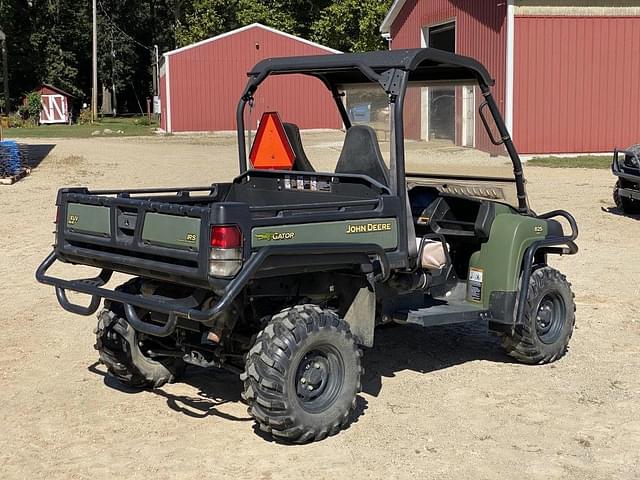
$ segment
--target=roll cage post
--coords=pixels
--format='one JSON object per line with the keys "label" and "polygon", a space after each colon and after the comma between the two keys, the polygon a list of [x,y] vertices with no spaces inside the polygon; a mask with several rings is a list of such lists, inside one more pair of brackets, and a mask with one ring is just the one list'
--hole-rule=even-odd
{"label": "roll cage post", "polygon": [[[521,160],[494,99],[491,93],[490,88],[481,78],[478,78],[478,83],[485,101],[478,107],[478,112],[489,137],[494,145],[504,145],[512,162],[518,201],[518,209],[521,213],[530,214],[529,204],[528,206],[524,175]],[[500,135],[500,140],[495,140],[488,124],[483,113],[484,106],[488,107]]]}

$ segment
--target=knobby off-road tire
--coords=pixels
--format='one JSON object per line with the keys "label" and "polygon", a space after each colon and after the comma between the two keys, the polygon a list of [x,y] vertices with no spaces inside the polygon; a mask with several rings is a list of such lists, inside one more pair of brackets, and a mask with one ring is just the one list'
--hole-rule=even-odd
{"label": "knobby off-road tire", "polygon": [[619,192],[620,188],[624,188],[623,183],[620,179],[616,183],[613,193],[613,199],[617,208],[623,212],[629,214],[640,214],[640,201],[633,200],[625,197],[622,197]]}
{"label": "knobby off-road tire", "polygon": [[355,407],[357,394],[360,390],[363,371],[361,364],[362,353],[347,324],[334,313],[312,305],[303,305],[287,309],[272,317],[268,325],[259,334],[247,357],[245,371],[241,376],[244,383],[244,398],[249,406],[249,411],[262,431],[270,433],[275,439],[296,443],[304,443],[325,438],[335,434],[348,424],[351,412]]}
{"label": "knobby off-road tire", "polygon": [[517,326],[513,335],[505,334],[500,335],[501,343],[509,355],[521,362],[529,364],[544,364],[553,362],[565,355],[575,324],[575,310],[574,295],[565,276],[558,271],[550,267],[542,267],[531,274],[522,325]]}
{"label": "knobby off-road tire", "polygon": [[[106,301],[105,308],[98,313],[98,322],[96,330],[96,342],[95,347],[99,353],[100,361],[107,367],[108,373],[127,386],[138,388],[158,388],[166,383],[175,381],[180,375],[184,369],[184,362],[180,359],[154,360],[144,355],[140,348],[138,339],[139,335],[131,325],[126,321],[122,304],[114,302]],[[121,285],[118,290],[130,293],[138,293],[138,284],[134,280]]]}

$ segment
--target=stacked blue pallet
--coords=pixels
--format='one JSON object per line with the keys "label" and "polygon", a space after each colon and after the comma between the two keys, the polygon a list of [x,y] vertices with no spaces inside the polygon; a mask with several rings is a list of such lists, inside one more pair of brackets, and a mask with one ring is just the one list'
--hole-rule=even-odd
{"label": "stacked blue pallet", "polygon": [[6,140],[4,141],[0,141],[0,177],[6,177],[20,174],[22,169],[22,165],[20,148],[17,142],[12,140]]}

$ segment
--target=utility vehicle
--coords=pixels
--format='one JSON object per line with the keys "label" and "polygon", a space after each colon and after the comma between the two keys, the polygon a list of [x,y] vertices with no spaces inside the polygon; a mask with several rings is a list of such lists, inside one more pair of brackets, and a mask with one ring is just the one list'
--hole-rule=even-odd
{"label": "utility vehicle", "polygon": [[[527,364],[544,364],[564,355],[575,324],[573,294],[564,275],[547,265],[548,254],[576,254],[577,223],[562,209],[537,215],[529,208],[521,163],[490,90],[493,82],[483,65],[470,58],[430,48],[353,54],[266,59],[253,67],[236,111],[240,175],[231,182],[202,187],[91,191],[86,188],[62,188],[57,196],[58,215],[54,248],[35,273],[40,282],[54,286],[59,303],[70,312],[89,316],[99,309],[96,348],[110,375],[129,385],[156,387],[176,379],[184,365],[225,367],[239,373],[244,383],[244,397],[258,426],[278,439],[299,443],[322,439],[347,425],[362,383],[362,348],[373,346],[375,326],[390,322],[431,326],[483,320],[498,335],[507,353]],[[282,122],[276,111],[264,112],[249,152],[247,132],[261,84],[270,77],[285,81],[287,74],[322,82],[344,125],[343,143],[328,142],[330,148],[341,151],[332,171],[319,171],[305,148],[297,124]],[[447,83],[456,87],[456,112],[470,112],[455,128],[460,138],[445,145],[424,140],[421,133],[428,130],[424,101],[426,89]],[[101,268],[96,278],[66,280],[47,273],[57,261]],[[348,115],[350,101],[380,109],[370,116],[377,124],[355,124]],[[114,271],[133,277],[115,289],[106,287]],[[68,290],[90,295],[87,307],[71,301]],[[477,161],[482,175],[468,174]],[[498,177],[494,163],[510,173]],[[380,134],[386,119],[390,131]],[[460,146],[471,140],[478,148]],[[488,141],[478,138],[486,129]]]}
{"label": "utility vehicle", "polygon": [[613,197],[616,206],[625,213],[632,214],[640,214],[640,144],[632,146],[625,150],[614,150],[614,155],[612,165],[612,172],[618,179],[614,188]]}

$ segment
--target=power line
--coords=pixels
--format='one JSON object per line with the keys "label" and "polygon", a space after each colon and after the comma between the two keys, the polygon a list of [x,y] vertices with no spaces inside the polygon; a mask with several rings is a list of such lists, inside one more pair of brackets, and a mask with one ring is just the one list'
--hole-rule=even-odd
{"label": "power line", "polygon": [[98,3],[103,14],[108,19],[112,26],[116,29],[122,34],[138,45],[144,48],[150,52],[155,53],[153,49],[141,43],[131,36],[122,30],[113,20],[106,11],[101,1],[102,0],[98,0]]}

